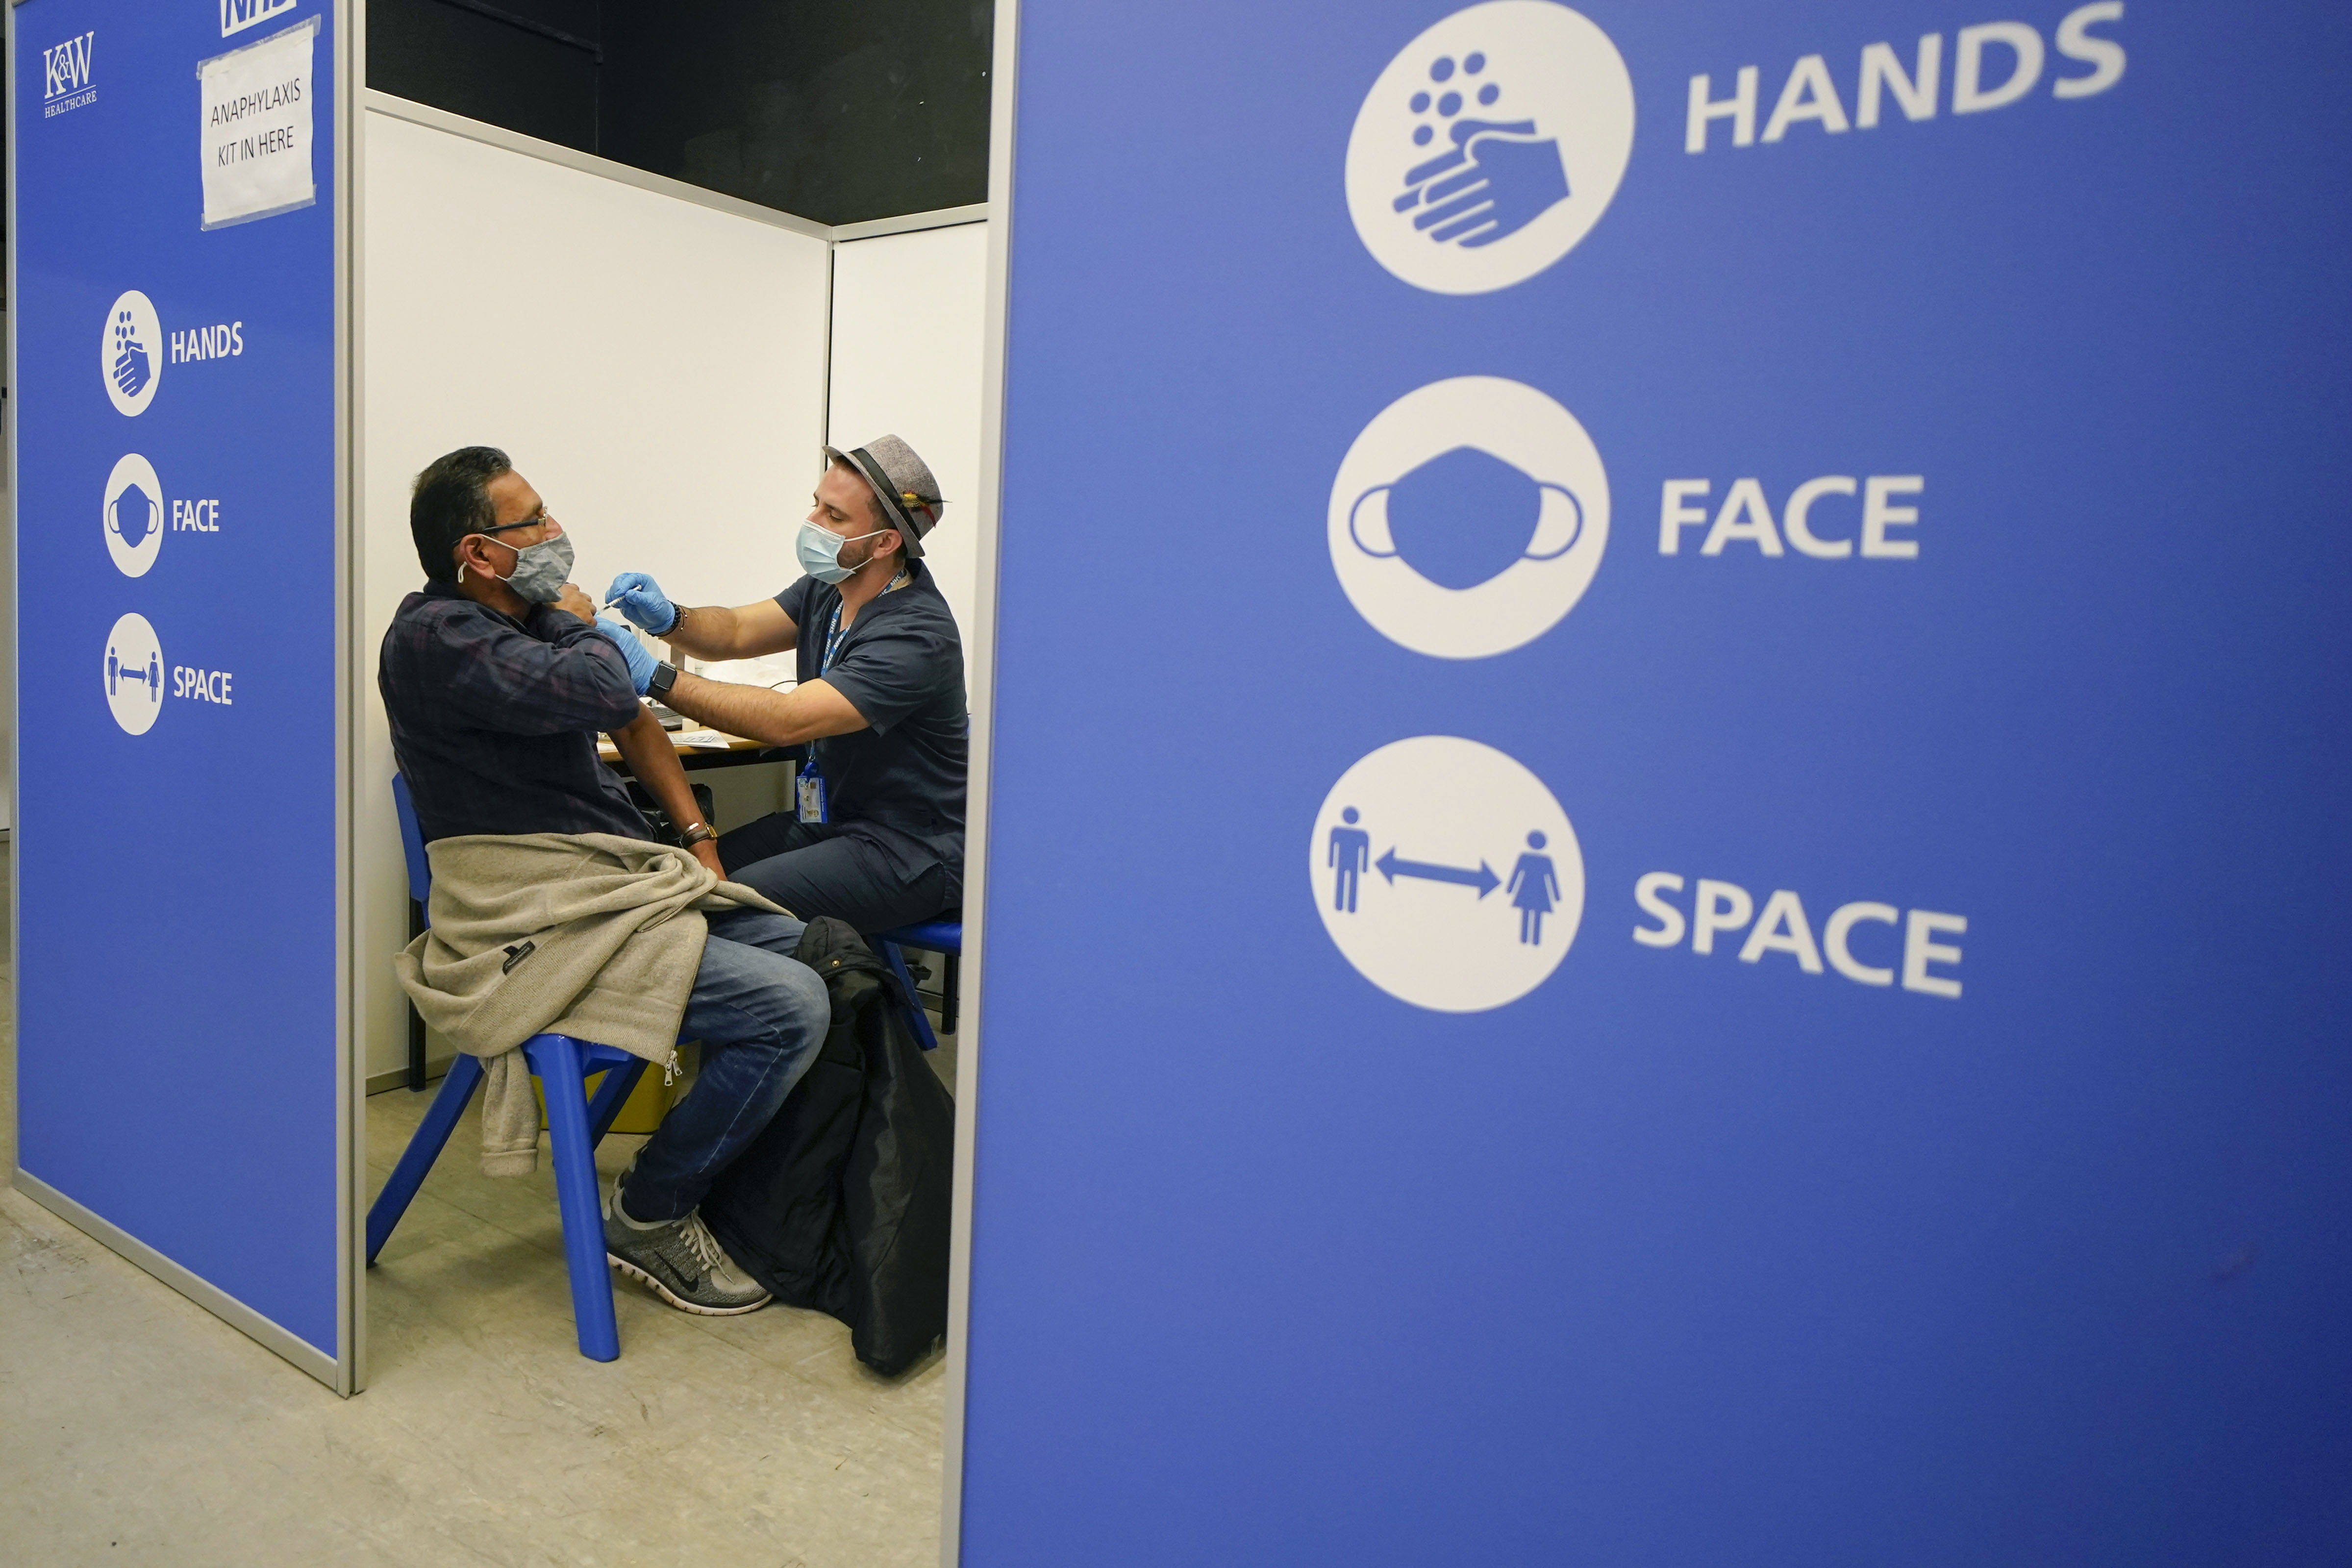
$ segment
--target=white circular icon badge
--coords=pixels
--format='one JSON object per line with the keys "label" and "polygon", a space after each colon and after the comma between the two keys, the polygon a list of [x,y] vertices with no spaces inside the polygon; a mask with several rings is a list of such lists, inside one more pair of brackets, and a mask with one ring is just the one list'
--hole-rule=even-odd
{"label": "white circular icon badge", "polygon": [[142,291],[131,290],[122,293],[109,309],[101,338],[100,375],[110,399],[120,413],[132,417],[142,413],[153,399],[164,362],[164,346],[159,319],[151,301]]}
{"label": "white circular icon badge", "polygon": [[127,576],[134,578],[145,575],[159,556],[166,505],[158,476],[149,461],[134,452],[121,458],[110,472],[103,494],[100,522],[113,563]]}
{"label": "white circular icon badge", "polygon": [[160,713],[163,672],[158,637],[149,622],[134,612],[122,615],[109,632],[103,667],[103,687],[112,717],[124,731],[136,737],[152,727]]}
{"label": "white circular icon badge", "polygon": [[1488,1010],[1517,1000],[1547,979],[1573,944],[1586,891],[1580,849],[1568,818],[1543,782],[1513,758],[1488,746],[1454,737],[1426,736],[1391,742],[1365,757],[1344,773],[1323,802],[1309,841],[1309,882],[1328,935],[1355,968],[1381,990],[1415,1007],[1454,1014]]}
{"label": "white circular icon badge", "polygon": [[1378,631],[1407,648],[1434,657],[1465,659],[1496,655],[1531,642],[1559,622],[1590,587],[1605,548],[1611,509],[1606,473],[1597,449],[1575,416],[1543,392],[1505,378],[1463,377],[1431,383],[1390,404],[1359,434],[1341,463],[1328,500],[1328,539],[1335,572],[1352,604]]}
{"label": "white circular icon badge", "polygon": [[1486,0],[1433,24],[1391,61],[1364,99],[1349,138],[1344,178],[1349,211],[1362,243],[1387,270],[1414,287],[1444,294],[1478,294],[1514,286],[1549,267],[1590,232],[1613,198],[1630,160],[1634,127],[1633,85],[1622,57],[1605,32],[1580,13],[1548,0]]}

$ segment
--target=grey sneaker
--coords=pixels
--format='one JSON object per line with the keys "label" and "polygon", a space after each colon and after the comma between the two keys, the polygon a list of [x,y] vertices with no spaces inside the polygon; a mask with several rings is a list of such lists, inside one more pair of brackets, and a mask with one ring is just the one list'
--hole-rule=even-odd
{"label": "grey sneaker", "polygon": [[670,1306],[702,1315],[740,1315],[768,1304],[772,1295],[730,1259],[695,1211],[678,1220],[643,1224],[628,1218],[621,1206],[618,1183],[605,1207],[604,1228],[610,1267],[649,1284]]}

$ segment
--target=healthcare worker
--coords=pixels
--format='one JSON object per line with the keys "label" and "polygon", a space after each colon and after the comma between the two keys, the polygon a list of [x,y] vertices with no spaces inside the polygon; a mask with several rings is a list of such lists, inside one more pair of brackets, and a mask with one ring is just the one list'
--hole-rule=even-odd
{"label": "healthcare worker", "polygon": [[650,575],[631,571],[616,577],[604,597],[637,626],[693,657],[719,662],[796,651],[798,685],[789,692],[707,679],[660,662],[619,627],[640,690],[689,718],[738,736],[808,749],[796,780],[795,806],[722,834],[718,850],[728,873],[804,919],[833,915],[868,934],[937,916],[961,904],[968,727],[962,653],[953,616],[923,561],[923,542],[943,507],[929,467],[903,440],[889,434],[847,452],[824,447],[827,465],[795,543],[804,576],[772,599],[733,608],[675,606]]}

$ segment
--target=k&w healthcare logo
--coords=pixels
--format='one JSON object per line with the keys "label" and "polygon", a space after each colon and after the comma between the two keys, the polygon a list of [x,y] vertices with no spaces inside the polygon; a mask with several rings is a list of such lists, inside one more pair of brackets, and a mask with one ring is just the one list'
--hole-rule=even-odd
{"label": "k&w healthcare logo", "polygon": [[1433,657],[1471,660],[1502,653],[1540,637],[1575,605],[1596,574],[1606,543],[1611,508],[1607,477],[1600,455],[1580,423],[1555,400],[1522,382],[1473,375],[1433,382],[1404,396],[1377,415],[1352,444],[1335,477],[1328,504],[1328,541],[1335,572],[1351,603],[1377,631],[1406,648]]}
{"label": "k&w healthcare logo", "polygon": [[91,79],[94,31],[78,36],[43,52],[45,78],[43,117],[53,117],[95,101],[96,90]]}
{"label": "k&w healthcare logo", "polygon": [[1394,276],[1424,290],[1475,295],[1514,286],[1546,269],[1590,233],[1612,200],[1630,160],[1634,124],[1633,89],[1623,60],[1606,34],[1580,13],[1548,0],[1486,0],[1442,20],[1417,37],[1382,72],[1361,106],[1350,136],[1345,169],[1346,193],[1355,228],[1371,255]]}
{"label": "k&w healthcare logo", "polygon": [[221,36],[227,37],[295,8],[299,0],[220,0]]}
{"label": "k&w healthcare logo", "polygon": [[154,307],[143,292],[133,289],[121,295],[108,311],[101,333],[100,374],[110,399],[120,413],[134,417],[143,413],[153,399],[164,361],[163,337]]}

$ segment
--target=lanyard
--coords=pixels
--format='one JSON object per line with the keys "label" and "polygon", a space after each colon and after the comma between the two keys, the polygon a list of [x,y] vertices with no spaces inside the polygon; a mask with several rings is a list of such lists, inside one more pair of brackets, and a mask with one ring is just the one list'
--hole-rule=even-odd
{"label": "lanyard", "polygon": [[[837,656],[841,627],[842,604],[837,597],[831,619],[824,650],[820,660],[820,678],[828,674]],[[910,575],[902,570],[883,591],[886,594],[905,586],[910,580]]]}
{"label": "lanyard", "polygon": [[[828,674],[837,657],[841,629],[842,606],[838,597],[831,617],[820,664],[820,678]],[[804,770],[813,773],[817,770],[817,745],[813,741],[808,744]],[[886,594],[905,586],[910,580],[910,574],[902,570],[883,591]]]}

